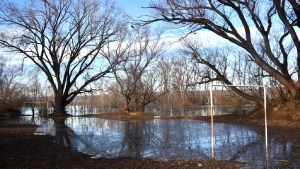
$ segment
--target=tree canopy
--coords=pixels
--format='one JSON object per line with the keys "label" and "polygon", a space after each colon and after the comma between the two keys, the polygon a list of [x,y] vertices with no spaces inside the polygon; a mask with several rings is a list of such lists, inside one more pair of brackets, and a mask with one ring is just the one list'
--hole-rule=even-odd
{"label": "tree canopy", "polygon": [[[300,6],[300,2],[295,0],[272,0],[268,1],[258,0],[247,0],[243,1],[237,0],[188,0],[184,1],[178,0],[164,0],[155,2],[148,7],[155,12],[145,23],[161,22],[165,22],[180,26],[184,26],[192,33],[202,30],[208,30],[223,38],[227,39],[231,43],[238,46],[248,54],[237,56],[238,57],[244,57],[259,66],[264,72],[263,76],[268,76],[272,77],[283,86],[289,93],[288,99],[293,100],[299,100],[300,96],[300,72],[299,68],[300,64],[300,46],[299,35],[300,19],[299,14]],[[194,45],[189,44],[188,46],[190,53],[199,63],[204,64],[211,68],[217,75],[216,79],[226,84],[232,84],[225,75],[220,72],[214,65],[204,58],[199,49]]]}
{"label": "tree canopy", "polygon": [[[78,94],[85,92],[92,92],[94,89],[91,83],[105,76],[120,59],[113,57],[105,58],[102,54],[104,46],[120,39],[125,28],[125,24],[120,18],[124,19],[122,12],[118,11],[114,4],[108,1],[86,0],[80,0],[76,1],[68,0],[38,0],[36,1],[27,1],[22,4],[11,1],[1,1],[0,14],[0,23],[2,31],[0,38],[0,45],[10,52],[14,55],[21,55],[31,60],[44,73],[51,85],[55,96],[54,112],[59,115],[65,114],[65,106],[69,104]],[[110,60],[111,65],[107,60]]]}

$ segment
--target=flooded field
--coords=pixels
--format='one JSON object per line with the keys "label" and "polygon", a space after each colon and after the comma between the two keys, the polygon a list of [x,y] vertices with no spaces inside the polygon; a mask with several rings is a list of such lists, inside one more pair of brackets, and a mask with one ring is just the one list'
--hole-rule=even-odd
{"label": "flooded field", "polygon": [[56,142],[73,148],[79,151],[90,155],[94,158],[105,157],[109,158],[122,157],[146,157],[158,160],[186,159],[189,160],[202,160],[214,158],[218,160],[234,160],[248,163],[250,168],[263,168],[267,167],[276,168],[284,166],[288,163],[293,168],[300,168],[300,158],[299,154],[300,150],[299,144],[295,145],[289,140],[282,140],[278,141],[278,138],[269,135],[269,146],[266,150],[265,143],[265,137],[263,132],[257,132],[254,128],[247,126],[234,124],[218,123],[214,125],[215,131],[214,148],[212,148],[211,126],[210,123],[200,121],[185,119],[156,119],[144,121],[136,120],[123,121],[102,119],[96,118],[71,117],[65,120],[55,121],[48,119],[35,119],[35,122],[42,125],[37,129],[36,134],[49,134],[56,137]]}

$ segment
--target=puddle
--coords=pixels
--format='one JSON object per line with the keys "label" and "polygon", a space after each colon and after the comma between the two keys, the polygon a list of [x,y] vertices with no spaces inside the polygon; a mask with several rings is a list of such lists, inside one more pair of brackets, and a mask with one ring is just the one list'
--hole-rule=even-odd
{"label": "puddle", "polygon": [[146,157],[161,160],[183,159],[192,160],[200,160],[211,159],[214,151],[214,158],[217,160],[234,160],[248,163],[250,168],[300,168],[300,155],[296,153],[299,152],[300,146],[293,145],[290,141],[282,142],[277,142],[275,138],[269,135],[269,147],[266,152],[265,143],[265,137],[257,132],[252,128],[243,125],[218,123],[214,125],[215,132],[214,145],[214,149],[212,149],[211,136],[211,128],[210,123],[185,119],[155,119],[147,121],[140,121],[136,120],[128,121],[122,121],[92,118],[84,118],[70,117],[65,121],[55,122],[51,120],[43,121],[43,125],[37,129],[37,133],[47,133],[56,137],[56,142],[73,148],[77,150],[90,155],[94,158],[105,157],[109,158],[120,157]]}

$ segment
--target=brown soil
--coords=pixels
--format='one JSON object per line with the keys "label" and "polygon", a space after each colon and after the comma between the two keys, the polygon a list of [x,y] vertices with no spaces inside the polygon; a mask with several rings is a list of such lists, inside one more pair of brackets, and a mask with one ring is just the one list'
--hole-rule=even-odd
{"label": "brown soil", "polygon": [[[300,103],[295,103],[288,102],[281,104],[277,104],[276,107],[273,107],[268,110],[267,111],[267,124],[269,127],[278,128],[292,128],[299,129],[300,127]],[[257,109],[252,112],[251,112],[246,115],[234,115],[220,116],[216,116],[214,117],[215,121],[220,122],[227,122],[232,123],[247,124],[260,126],[264,126],[265,124],[264,113],[261,109]],[[202,120],[206,120],[210,121],[211,117],[195,117],[195,119]]]}
{"label": "brown soil", "polygon": [[92,117],[108,119],[121,120],[149,120],[154,118],[155,117],[152,113],[136,112],[115,112],[113,113],[107,113],[99,114],[83,115],[83,117]]}
{"label": "brown soil", "polygon": [[72,169],[77,168],[97,168],[118,169],[144,168],[171,169],[178,168],[182,169],[187,168],[226,168],[230,169],[237,168],[241,168],[245,164],[231,161],[216,161],[212,160],[208,161],[191,161],[175,160],[162,162],[146,158],[138,159],[140,158],[117,158],[111,159],[103,158],[93,159],[89,156],[60,145],[54,143],[54,138],[50,136],[34,135],[34,132],[37,126],[31,125],[0,123],[0,169],[11,168],[23,168],[21,169],[30,168],[44,168],[42,169],[51,168],[51,169],[58,168],[68,168]]}

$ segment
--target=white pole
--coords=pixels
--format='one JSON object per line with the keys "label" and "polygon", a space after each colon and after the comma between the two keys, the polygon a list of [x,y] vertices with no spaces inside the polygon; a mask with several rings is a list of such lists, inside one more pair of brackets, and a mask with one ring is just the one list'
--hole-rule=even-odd
{"label": "white pole", "polygon": [[267,103],[266,94],[266,89],[264,85],[263,89],[264,87],[264,108],[265,124],[265,143],[266,159],[266,165],[268,169],[268,163],[269,159],[268,152],[268,140],[267,125],[267,106],[266,101]]}
{"label": "white pole", "polygon": [[265,86],[253,85],[228,85],[214,84],[210,84],[210,99],[211,105],[210,103],[211,119],[211,126],[212,144],[212,158],[214,158],[214,128],[213,121],[214,123],[213,116],[213,103],[212,90],[212,86],[217,86],[240,87],[252,87],[261,88],[261,86],[264,90],[264,107],[265,125],[265,137],[266,155],[267,160],[268,158],[268,141],[267,124],[267,105],[266,92],[266,88]]}
{"label": "white pole", "polygon": [[48,106],[49,108],[48,101],[48,87],[46,90],[46,115],[48,118]]}
{"label": "white pole", "polygon": [[267,125],[267,106],[266,101],[267,103],[266,94],[266,89],[264,86],[264,109],[265,123],[265,144],[267,148],[268,144],[268,140]]}
{"label": "white pole", "polygon": [[47,98],[46,107],[46,115],[48,118],[48,107],[49,107],[48,103],[48,99]]}
{"label": "white pole", "polygon": [[212,88],[212,84],[210,84],[210,103],[211,119],[211,139],[212,143],[211,141],[212,151],[212,158],[214,158],[214,126],[213,111],[213,101]]}

